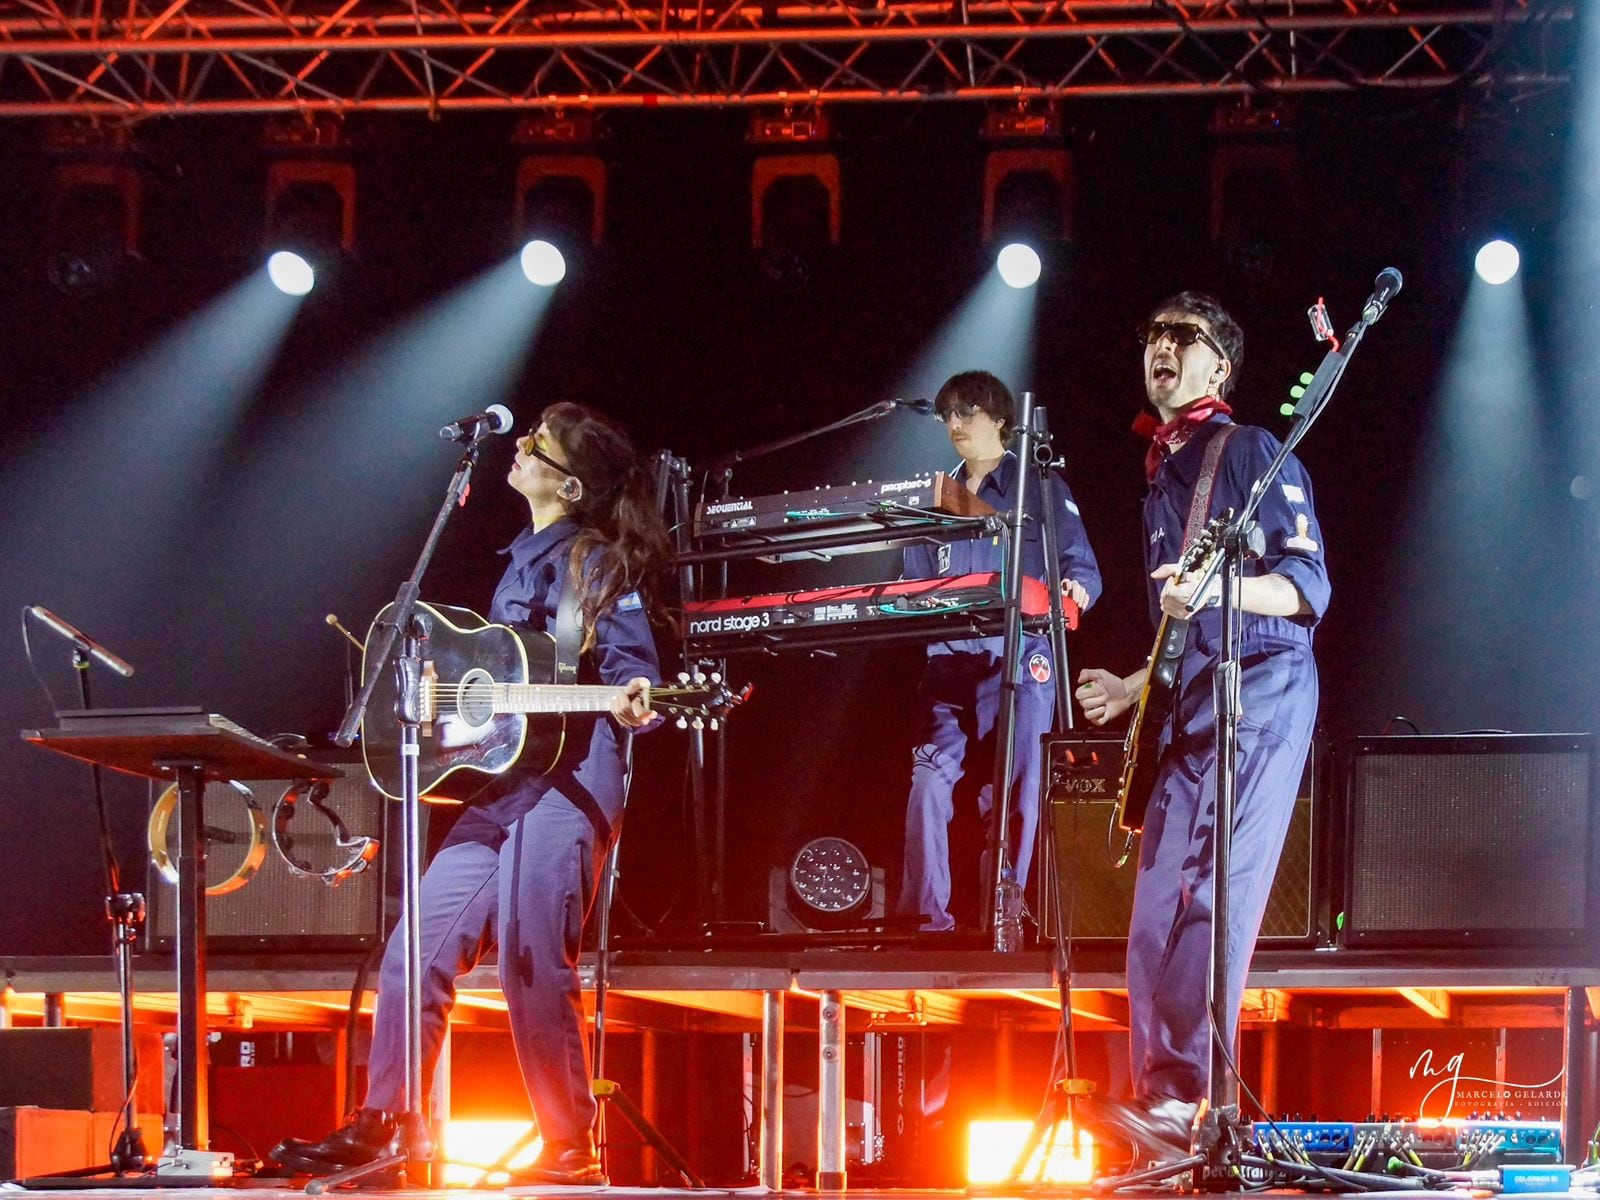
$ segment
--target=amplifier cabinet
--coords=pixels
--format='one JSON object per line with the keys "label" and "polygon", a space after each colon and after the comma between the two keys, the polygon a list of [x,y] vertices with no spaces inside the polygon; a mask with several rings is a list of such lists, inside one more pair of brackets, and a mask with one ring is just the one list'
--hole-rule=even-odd
{"label": "amplifier cabinet", "polygon": [[[1040,837],[1050,839],[1040,850],[1053,847],[1055,870],[1049,871],[1050,858],[1041,852],[1036,878],[1041,889],[1054,885],[1064,907],[1074,941],[1125,943],[1130,922],[1139,848],[1137,839],[1122,866],[1115,865],[1126,836],[1115,826],[1115,802],[1123,761],[1123,737],[1119,734],[1065,734],[1045,736],[1045,808]],[[1326,806],[1320,803],[1316,776],[1324,758],[1318,745],[1312,745],[1260,933],[1261,944],[1285,947],[1310,945],[1326,937]],[[1037,912],[1055,914],[1049,895],[1040,895]],[[1053,920],[1043,928],[1054,930]]]}
{"label": "amplifier cabinet", "polygon": [[[269,842],[275,806],[290,785],[284,781],[244,781],[267,827],[267,846],[258,870],[234,891],[206,897],[207,948],[216,953],[357,952],[373,948],[384,937],[386,878],[391,860],[398,867],[401,855],[387,852],[399,846],[397,805],[389,805],[368,779],[359,756],[334,761],[325,752],[318,757],[343,769],[346,776],[331,782],[326,804],[341,817],[351,837],[372,836],[384,843],[377,860],[336,887],[293,872]],[[208,885],[226,879],[244,855],[251,838],[251,812],[239,794],[227,784],[209,782],[203,795]],[[290,824],[295,857],[318,871],[344,864],[350,853],[336,846],[333,825],[302,797]],[[152,866],[147,873],[147,949],[169,951],[175,943],[176,888]],[[168,824],[168,841],[175,844],[177,819]],[[152,786],[152,805],[158,802],[165,785]]]}
{"label": "amplifier cabinet", "polygon": [[1592,735],[1591,734],[1394,736],[1351,739],[1338,749],[1336,779],[1344,810],[1343,942],[1348,945],[1450,947],[1485,945],[1516,947],[1584,944],[1595,927],[1596,889]]}

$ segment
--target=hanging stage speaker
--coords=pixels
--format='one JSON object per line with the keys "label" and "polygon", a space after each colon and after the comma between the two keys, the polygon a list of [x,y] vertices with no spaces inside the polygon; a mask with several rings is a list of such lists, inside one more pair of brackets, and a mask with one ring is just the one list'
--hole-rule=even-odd
{"label": "hanging stage speaker", "polygon": [[[1100,943],[1125,942],[1129,928],[1139,846],[1135,841],[1124,864],[1117,866],[1126,837],[1115,825],[1115,803],[1123,762],[1122,735],[1064,734],[1045,737],[1046,832],[1054,844],[1055,872],[1039,871],[1035,876],[1041,888],[1054,883],[1074,940]],[[1318,746],[1312,745],[1259,936],[1262,945],[1306,946],[1324,937],[1321,903],[1326,820],[1316,784],[1322,756]],[[1036,912],[1055,913],[1050,897],[1040,895]]]}
{"label": "hanging stage speaker", "polygon": [[[297,864],[294,868],[274,844],[274,819],[290,784],[284,781],[243,781],[244,791],[225,783],[207,783],[204,795],[207,886],[207,948],[219,953],[360,952],[376,945],[384,938],[385,892],[399,893],[387,878],[391,858],[397,871],[400,856],[386,853],[389,846],[399,847],[398,805],[390,805],[371,784],[359,754],[317,752],[316,757],[345,771],[343,778],[332,781],[320,803],[344,825],[347,837],[341,836],[332,820],[312,804],[303,786],[291,800],[293,811],[277,838]],[[171,869],[177,860],[174,788],[153,784],[149,842],[147,948],[163,952],[172,948],[175,938],[176,890]],[[365,854],[367,862],[332,886],[326,883]]]}
{"label": "hanging stage speaker", "polygon": [[1336,772],[1345,808],[1344,942],[1348,945],[1458,947],[1475,945],[1518,946],[1582,944],[1594,926],[1596,894],[1592,737],[1588,735],[1497,735],[1375,737],[1355,739],[1341,746]]}

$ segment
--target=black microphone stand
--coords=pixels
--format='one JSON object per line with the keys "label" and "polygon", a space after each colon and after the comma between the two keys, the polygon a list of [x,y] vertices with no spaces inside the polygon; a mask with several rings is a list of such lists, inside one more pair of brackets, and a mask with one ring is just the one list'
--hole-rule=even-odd
{"label": "black microphone stand", "polygon": [[[86,1178],[111,1172],[119,1175],[144,1173],[153,1166],[139,1126],[135,1092],[138,1068],[134,1038],[133,996],[135,991],[132,956],[146,918],[146,897],[140,892],[126,892],[111,833],[100,765],[91,764],[92,788],[101,844],[105,885],[105,914],[112,925],[121,1017],[121,1050],[124,1088],[123,1105],[119,1115],[123,1123],[107,1164],[57,1173],[44,1178]],[[93,709],[90,681],[90,651],[74,637],[72,644],[73,665],[77,676],[82,710]]]}
{"label": "black microphone stand", "polygon": [[1264,551],[1264,535],[1253,516],[1290,455],[1326,407],[1365,331],[1380,318],[1398,282],[1387,295],[1379,289],[1342,343],[1335,341],[1296,405],[1293,420],[1274,459],[1252,486],[1243,510],[1231,518],[1220,549],[1198,578],[1188,609],[1191,616],[1201,608],[1211,581],[1220,577],[1221,655],[1215,670],[1216,765],[1211,956],[1207,1000],[1211,1047],[1207,1098],[1201,1112],[1192,1153],[1176,1160],[1094,1182],[1097,1193],[1150,1184],[1195,1171],[1196,1190],[1237,1191],[1242,1167],[1280,1174],[1280,1164],[1244,1152],[1248,1143],[1237,1100],[1237,1081],[1232,1069],[1233,1053],[1225,1036],[1230,1023],[1228,979],[1229,887],[1231,848],[1238,783],[1238,725],[1241,714],[1241,626],[1237,592],[1245,556],[1259,557]]}
{"label": "black microphone stand", "polygon": [[494,431],[487,422],[478,422],[447,488],[446,494],[415,565],[377,625],[377,634],[363,686],[347,709],[334,740],[340,747],[350,747],[364,718],[373,691],[397,641],[403,642],[394,664],[402,789],[403,933],[405,949],[405,1091],[403,1111],[398,1115],[396,1136],[389,1153],[370,1162],[309,1182],[305,1191],[313,1196],[390,1170],[431,1163],[434,1153],[423,1107],[421,1012],[420,882],[421,864],[419,759],[420,751],[422,647],[428,632],[415,617],[421,582],[452,512],[465,502],[485,438]]}
{"label": "black microphone stand", "polygon": [[[1040,1144],[1065,1120],[1076,1136],[1075,1103],[1095,1090],[1092,1082],[1078,1077],[1073,1010],[1071,949],[1061,901],[1053,824],[1044,808],[1049,780],[1041,780],[1039,853],[1036,858],[1037,869],[1045,871],[1044,885],[1040,890],[1046,913],[1054,917],[1052,961],[1056,977],[1060,1010],[1058,1073],[1051,1079],[1046,1098],[1002,1186],[1013,1189],[1028,1182],[1023,1176]],[[1060,554],[1059,518],[1050,490],[1050,472],[1065,463],[1055,453],[1046,410],[1041,406],[1032,406],[1032,393],[1022,394],[1031,433],[1031,467],[1039,485],[1042,545],[1051,609],[1049,632],[1055,669],[1053,684],[1056,704],[1054,733],[1074,728],[1069,684],[1070,678]],[[1029,462],[1020,462],[1019,469],[1029,469]],[[1040,930],[1043,936],[1046,927],[1041,919]]]}
{"label": "black microphone stand", "polygon": [[[1001,686],[995,728],[995,751],[988,845],[988,869],[985,884],[990,903],[981,907],[980,929],[991,938],[995,951],[1021,949],[1006,945],[1006,933],[999,919],[999,910],[1007,903],[1020,903],[1020,888],[1012,872],[1009,832],[1010,800],[1015,762],[1015,714],[1022,629],[1022,580],[1029,471],[1034,445],[1034,393],[1025,390],[1019,397],[1016,452],[1018,460],[1012,511],[1007,516],[1008,538],[1001,590],[1004,617]],[[1059,615],[1059,599],[1052,598],[1053,612]],[[1002,889],[1008,887],[1017,894],[1003,898]]]}

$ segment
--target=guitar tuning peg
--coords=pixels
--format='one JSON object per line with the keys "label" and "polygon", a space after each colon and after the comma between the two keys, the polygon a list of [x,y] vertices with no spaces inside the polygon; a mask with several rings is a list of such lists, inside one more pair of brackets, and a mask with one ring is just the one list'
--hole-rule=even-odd
{"label": "guitar tuning peg", "polygon": [[695,730],[702,730],[704,727],[704,722],[701,717],[696,716],[690,723]]}
{"label": "guitar tuning peg", "polygon": [[700,672],[696,672],[693,677],[694,684],[698,686],[704,686],[707,680],[705,675]]}
{"label": "guitar tuning peg", "polygon": [[676,678],[679,684],[685,685],[690,682],[690,675],[686,672],[681,671],[677,673]]}
{"label": "guitar tuning peg", "polygon": [[688,729],[688,720],[683,716],[679,714],[674,723],[678,729]]}
{"label": "guitar tuning peg", "polygon": [[711,718],[709,722],[709,729],[714,732],[720,729],[720,721],[716,718]]}
{"label": "guitar tuning peg", "polygon": [[719,684],[723,682],[723,675],[719,672],[713,672],[709,677],[712,683]]}

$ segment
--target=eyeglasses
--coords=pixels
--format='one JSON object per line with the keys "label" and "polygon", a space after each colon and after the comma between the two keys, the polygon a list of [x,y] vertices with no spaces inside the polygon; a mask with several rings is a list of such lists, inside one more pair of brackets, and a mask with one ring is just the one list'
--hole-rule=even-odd
{"label": "eyeglasses", "polygon": [[1177,346],[1188,346],[1201,341],[1220,357],[1226,360],[1228,356],[1214,339],[1198,323],[1189,321],[1151,321],[1139,327],[1135,332],[1140,344],[1147,346],[1156,344],[1164,336],[1170,336]]}
{"label": "eyeglasses", "polygon": [[571,470],[558,463],[546,453],[539,449],[537,443],[537,428],[530,431],[516,442],[517,447],[530,457],[537,459],[555,470],[569,475],[574,474]]}
{"label": "eyeglasses", "polygon": [[970,420],[982,410],[979,405],[959,403],[942,410],[936,410],[934,414],[939,424],[947,424],[952,416],[964,422]]}

